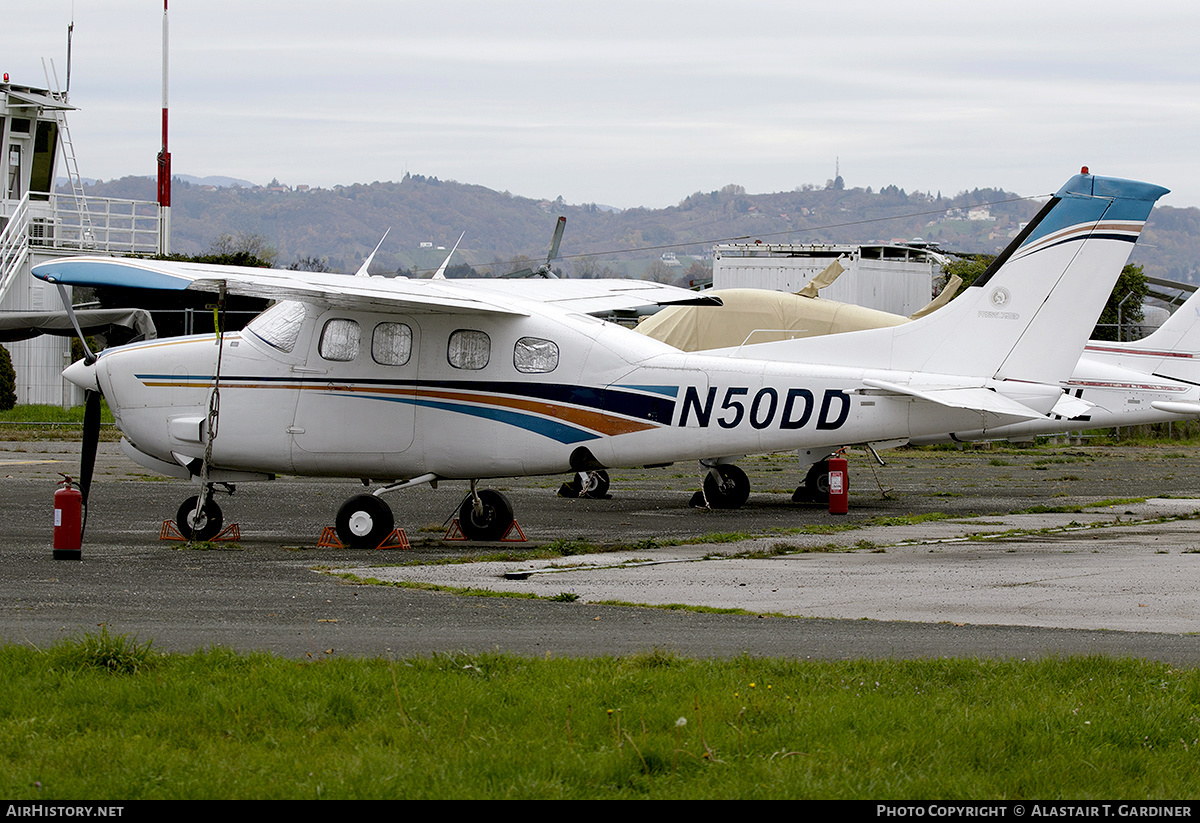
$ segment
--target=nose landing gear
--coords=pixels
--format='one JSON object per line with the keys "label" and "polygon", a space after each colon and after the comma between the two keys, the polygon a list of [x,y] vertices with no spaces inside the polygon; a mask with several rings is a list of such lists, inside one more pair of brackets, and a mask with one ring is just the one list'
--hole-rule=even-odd
{"label": "nose landing gear", "polygon": [[204,492],[203,503],[199,495],[191,497],[183,502],[177,512],[176,525],[186,540],[210,541],[220,533],[223,523],[223,513],[213,499],[213,490],[211,486]]}

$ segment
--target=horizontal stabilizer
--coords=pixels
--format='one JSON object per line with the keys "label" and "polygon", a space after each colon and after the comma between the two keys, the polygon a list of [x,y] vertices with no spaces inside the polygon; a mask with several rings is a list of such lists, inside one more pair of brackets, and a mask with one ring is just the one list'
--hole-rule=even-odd
{"label": "horizontal stabilizer", "polygon": [[923,387],[919,388],[872,379],[862,381],[868,386],[898,395],[911,397],[944,406],[994,414],[1026,420],[1043,418],[1041,414],[1030,408],[984,387]]}
{"label": "horizontal stabilizer", "polygon": [[1074,396],[1063,394],[1051,410],[1050,414],[1069,419],[1083,415],[1088,414],[1095,404]]}

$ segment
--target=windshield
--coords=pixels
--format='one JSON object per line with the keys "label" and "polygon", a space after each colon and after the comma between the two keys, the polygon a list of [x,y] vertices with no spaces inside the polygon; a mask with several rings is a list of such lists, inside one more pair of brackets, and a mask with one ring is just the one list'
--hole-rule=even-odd
{"label": "windshield", "polygon": [[306,304],[295,301],[282,301],[269,308],[253,320],[246,326],[246,330],[276,350],[290,354],[296,345],[307,311]]}

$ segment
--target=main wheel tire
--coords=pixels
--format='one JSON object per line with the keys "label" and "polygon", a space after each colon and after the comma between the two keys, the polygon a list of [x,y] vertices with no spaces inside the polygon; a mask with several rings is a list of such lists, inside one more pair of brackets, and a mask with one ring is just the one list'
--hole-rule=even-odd
{"label": "main wheel tire", "polygon": [[486,489],[478,492],[478,497],[481,504],[481,512],[475,512],[474,498],[470,495],[466,497],[460,507],[458,515],[459,525],[464,536],[471,540],[490,541],[501,540],[514,522],[512,505],[506,497],[498,491]]}
{"label": "main wheel tire", "polygon": [[747,502],[750,490],[750,484],[747,476],[740,468],[732,464],[721,464],[707,474],[704,479],[704,495],[710,507],[718,509],[738,509]]}
{"label": "main wheel tire", "polygon": [[375,549],[392,533],[394,526],[393,515],[388,504],[375,495],[366,494],[352,497],[343,504],[337,513],[336,530],[339,540],[344,544],[355,549]]}
{"label": "main wheel tire", "polygon": [[223,517],[220,507],[210,499],[202,506],[198,516],[197,511],[198,496],[192,496],[183,502],[177,511],[176,522],[178,529],[187,540],[206,541],[213,539],[221,530],[223,523]]}

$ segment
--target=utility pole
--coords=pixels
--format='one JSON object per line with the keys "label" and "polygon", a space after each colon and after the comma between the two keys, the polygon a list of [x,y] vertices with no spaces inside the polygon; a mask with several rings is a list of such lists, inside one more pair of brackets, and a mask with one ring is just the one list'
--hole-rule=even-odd
{"label": "utility pole", "polygon": [[162,24],[162,148],[157,157],[158,171],[158,203],[160,207],[160,232],[159,249],[161,254],[166,255],[170,253],[171,164],[171,158],[168,146],[168,0],[163,0],[164,10]]}

